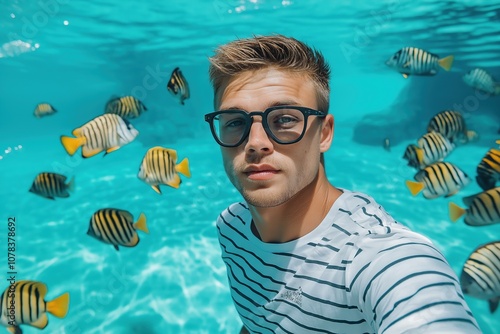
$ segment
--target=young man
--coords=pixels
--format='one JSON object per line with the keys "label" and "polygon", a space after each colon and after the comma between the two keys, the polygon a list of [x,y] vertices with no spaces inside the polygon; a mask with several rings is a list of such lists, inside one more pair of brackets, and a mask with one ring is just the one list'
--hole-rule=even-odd
{"label": "young man", "polygon": [[224,167],[230,180],[246,201],[233,204],[220,215],[217,221],[222,257],[226,265],[232,298],[243,323],[242,333],[413,333],[481,333],[464,299],[457,277],[443,256],[428,239],[402,226],[368,195],[334,187],[325,176],[323,155],[330,147],[334,131],[334,117],[329,113],[329,67],[321,54],[295,39],[277,35],[238,40],[220,47],[211,59],[210,75],[215,95],[214,104],[217,111],[204,116],[221,148]]}

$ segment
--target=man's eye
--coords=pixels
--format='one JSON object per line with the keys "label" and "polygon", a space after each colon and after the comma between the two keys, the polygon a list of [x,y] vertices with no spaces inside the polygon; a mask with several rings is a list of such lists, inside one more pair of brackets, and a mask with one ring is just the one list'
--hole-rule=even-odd
{"label": "man's eye", "polygon": [[230,120],[225,123],[225,127],[240,127],[245,125],[245,120],[243,119],[232,119],[234,120]]}
{"label": "man's eye", "polygon": [[275,120],[275,123],[281,124],[285,124],[293,122],[295,122],[298,120],[295,117],[286,115],[282,115],[284,116],[281,116]]}

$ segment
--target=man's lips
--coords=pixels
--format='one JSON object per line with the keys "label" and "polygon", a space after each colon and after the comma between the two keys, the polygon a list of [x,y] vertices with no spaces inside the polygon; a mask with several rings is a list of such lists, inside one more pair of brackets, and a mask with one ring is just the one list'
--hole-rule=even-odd
{"label": "man's lips", "polygon": [[269,165],[257,165],[255,166],[248,166],[248,167],[244,169],[244,174],[246,174],[249,179],[254,180],[267,180],[271,178],[279,172],[277,169]]}

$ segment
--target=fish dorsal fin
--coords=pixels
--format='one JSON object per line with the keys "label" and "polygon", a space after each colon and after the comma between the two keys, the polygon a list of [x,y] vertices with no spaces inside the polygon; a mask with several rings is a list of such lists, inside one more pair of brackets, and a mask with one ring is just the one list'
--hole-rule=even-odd
{"label": "fish dorsal fin", "polygon": [[175,162],[176,160],[177,162],[177,151],[173,150],[174,149],[169,149],[163,148],[165,151],[169,153],[171,160]]}
{"label": "fish dorsal fin", "polygon": [[43,313],[37,320],[29,324],[30,325],[37,328],[42,329],[43,329],[47,326],[48,322],[48,318],[46,313]]}
{"label": "fish dorsal fin", "polygon": [[133,226],[136,230],[140,230],[144,232],[149,234],[149,230],[146,224],[146,215],[145,217],[144,213],[141,213],[137,221],[137,222],[134,223]]}
{"label": "fish dorsal fin", "polygon": [[449,205],[449,216],[452,221],[452,222],[456,222],[462,215],[466,213],[466,210],[460,207],[459,206],[452,202],[450,202]]}
{"label": "fish dorsal fin", "polygon": [[73,130],[72,133],[73,136],[78,137],[82,136],[82,128],[77,128]]}
{"label": "fish dorsal fin", "polygon": [[47,287],[44,283],[40,282],[33,282],[34,287],[36,287],[40,292],[40,297],[43,299],[46,295],[48,290]]}
{"label": "fish dorsal fin", "polygon": [[69,306],[69,294],[70,293],[66,292],[53,300],[48,302],[47,305],[47,312],[48,312],[55,316],[59,318],[64,318],[67,314]]}
{"label": "fish dorsal fin", "polygon": [[464,204],[469,207],[477,196],[483,193],[481,192],[476,194],[475,194],[465,197],[462,198]]}
{"label": "fish dorsal fin", "polygon": [[449,71],[450,71],[451,68],[454,60],[454,56],[452,55],[451,55],[444,58],[438,60],[438,63],[444,70]]}
{"label": "fish dorsal fin", "polygon": [[158,192],[156,193],[161,194],[161,191],[159,185],[151,185],[151,186],[155,192]]}
{"label": "fish dorsal fin", "polygon": [[118,214],[124,216],[127,221],[128,222],[132,223],[134,221],[133,216],[129,211],[117,209],[117,212]]}
{"label": "fish dorsal fin", "polygon": [[189,163],[188,158],[184,158],[179,164],[175,166],[175,170],[180,173],[186,176],[187,177],[191,177],[191,174],[189,168]]}
{"label": "fish dorsal fin", "polygon": [[407,186],[413,196],[415,196],[422,191],[424,187],[424,183],[422,182],[417,182],[409,180],[407,180],[406,183]]}

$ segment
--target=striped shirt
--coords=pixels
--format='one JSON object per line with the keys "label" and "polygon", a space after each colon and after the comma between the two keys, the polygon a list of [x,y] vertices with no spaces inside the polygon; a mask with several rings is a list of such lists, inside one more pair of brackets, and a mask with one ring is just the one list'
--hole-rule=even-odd
{"label": "striped shirt", "polygon": [[401,225],[370,197],[361,193],[342,190],[343,194],[337,199],[324,219],[317,228],[301,238],[285,243],[265,243],[255,236],[250,229],[252,218],[246,203],[235,203],[221,213],[217,221],[222,257],[225,262],[233,301],[244,325],[251,333],[403,333],[410,330],[414,333],[480,333],[478,326],[465,301],[457,277],[439,250],[426,238]]}

